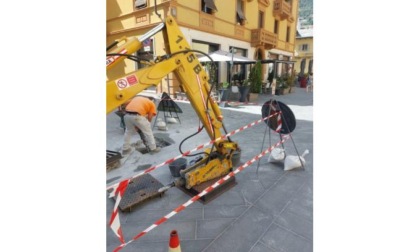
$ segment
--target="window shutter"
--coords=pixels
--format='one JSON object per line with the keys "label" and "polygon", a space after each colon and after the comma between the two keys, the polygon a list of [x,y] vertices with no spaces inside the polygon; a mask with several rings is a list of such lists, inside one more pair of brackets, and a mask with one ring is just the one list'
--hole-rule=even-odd
{"label": "window shutter", "polygon": [[214,11],[218,11],[215,4],[213,0],[204,0],[205,3],[207,8],[209,8],[213,10]]}
{"label": "window shutter", "polygon": [[240,20],[242,21],[246,20],[246,19],[241,9],[239,7],[237,10],[237,14]]}
{"label": "window shutter", "polygon": [[143,8],[147,6],[147,0],[136,0],[135,3],[135,7],[138,8]]}

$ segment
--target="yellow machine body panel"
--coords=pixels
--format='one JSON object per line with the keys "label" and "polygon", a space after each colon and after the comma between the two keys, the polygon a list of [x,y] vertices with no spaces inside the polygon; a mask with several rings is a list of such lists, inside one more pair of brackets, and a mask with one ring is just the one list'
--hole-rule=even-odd
{"label": "yellow machine body panel", "polygon": [[[114,79],[107,81],[106,86],[107,97],[106,114],[110,113],[145,89],[153,85],[157,85],[165,76],[172,72],[176,75],[192,106],[203,125],[207,133],[211,139],[216,139],[224,135],[221,133],[223,116],[216,102],[210,96],[210,86],[208,82],[209,78],[194,52],[190,50],[190,46],[172,16],[168,16],[162,24],[148,33],[152,35],[159,31],[162,31],[165,43],[166,55],[159,57],[147,67],[129,73]],[[186,184],[188,188],[219,176],[227,174],[232,165],[231,160],[231,153],[237,149],[237,144],[227,139],[216,141],[214,151],[220,157],[195,166],[186,177],[188,177]],[[132,38],[128,39],[124,37],[114,43],[117,47],[107,53],[107,70],[108,70],[141,48],[143,44],[136,38]]]}
{"label": "yellow machine body panel", "polygon": [[209,180],[225,175],[229,173],[232,167],[232,163],[230,159],[221,159],[223,160],[217,159],[210,160],[207,164],[208,159],[204,159],[195,165],[193,170],[185,174],[185,188],[189,189],[196,185],[198,185]]}

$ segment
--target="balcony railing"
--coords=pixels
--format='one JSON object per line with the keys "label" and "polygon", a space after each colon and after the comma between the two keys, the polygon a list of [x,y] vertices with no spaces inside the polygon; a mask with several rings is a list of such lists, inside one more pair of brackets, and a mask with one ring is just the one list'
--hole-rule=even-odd
{"label": "balcony railing", "polygon": [[277,16],[281,18],[279,19],[287,19],[292,18],[293,20],[292,13],[291,0],[275,0],[273,6],[273,12],[274,16]]}
{"label": "balcony railing", "polygon": [[270,32],[261,28],[259,29],[255,29],[251,30],[251,46],[255,47],[263,45],[266,49],[271,49],[276,47],[277,45],[277,39],[276,34]]}

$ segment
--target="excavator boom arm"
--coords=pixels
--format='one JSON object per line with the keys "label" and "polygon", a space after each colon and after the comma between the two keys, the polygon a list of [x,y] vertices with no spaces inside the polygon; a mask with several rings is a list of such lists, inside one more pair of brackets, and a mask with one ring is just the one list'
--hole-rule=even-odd
{"label": "excavator boom arm", "polygon": [[[174,72],[181,84],[191,104],[204,126],[211,139],[217,138],[222,136],[221,131],[223,117],[217,103],[210,96],[210,88],[207,75],[197,58],[194,52],[190,51],[190,47],[184,36],[181,32],[173,17],[169,16],[165,21],[165,25],[158,28],[162,31],[165,42],[166,56],[156,63],[148,67],[132,72],[113,80],[107,81],[107,113],[109,113],[145,89],[153,85],[157,85],[167,74]],[[115,52],[125,52],[125,54],[130,54],[141,48],[141,41],[130,39],[123,45],[113,50]],[[107,61],[107,70],[119,61],[126,57],[121,56],[115,57]]]}
{"label": "excavator boom arm", "polygon": [[[183,34],[172,16],[168,16],[164,22],[146,34],[155,34],[158,30],[162,31],[165,44],[166,55],[159,57],[149,66],[124,75],[112,80],[107,81],[107,113],[111,112],[145,89],[153,85],[157,85],[164,77],[170,73],[174,73],[177,78],[180,82],[181,86],[209,136],[212,140],[220,138],[222,135],[221,130],[223,126],[223,117],[217,104],[210,96],[211,90],[208,80],[208,76]],[[237,144],[229,139],[219,139],[215,144],[215,151],[213,148],[205,150],[207,156],[199,163],[183,170],[181,175],[187,189],[204,182],[225,175],[229,172],[232,166],[231,160],[234,151],[238,148]],[[110,69],[127,57],[131,58],[133,53],[140,49],[142,45],[142,40],[135,38],[128,39],[124,38],[120,40],[126,43],[115,48],[108,54],[107,61],[107,70]],[[111,47],[116,46],[115,42]],[[142,36],[143,40],[147,38]]]}

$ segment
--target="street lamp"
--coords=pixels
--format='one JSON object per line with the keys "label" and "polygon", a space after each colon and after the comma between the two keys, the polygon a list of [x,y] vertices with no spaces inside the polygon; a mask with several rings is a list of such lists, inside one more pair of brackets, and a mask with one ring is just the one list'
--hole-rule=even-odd
{"label": "street lamp", "polygon": [[230,83],[232,87],[233,81],[233,60],[234,54],[236,51],[235,47],[232,46],[230,50],[231,56],[231,60],[230,65],[231,63],[230,70]]}

